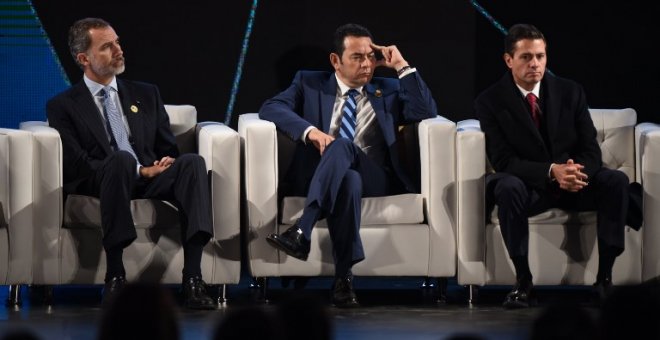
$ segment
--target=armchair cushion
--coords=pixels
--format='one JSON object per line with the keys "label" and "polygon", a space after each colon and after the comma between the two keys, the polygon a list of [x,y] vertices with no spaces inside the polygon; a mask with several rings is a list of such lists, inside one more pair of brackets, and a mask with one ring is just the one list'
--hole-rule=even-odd
{"label": "armchair cushion", "polygon": [[[135,227],[139,229],[147,229],[151,228],[162,229],[179,228],[179,221],[178,210],[171,204],[165,201],[150,199],[133,199],[131,202],[131,212]],[[65,205],[63,228],[72,229],[96,229],[101,230],[100,202],[98,198],[90,196],[80,195],[68,195]]]}
{"label": "armchair cushion", "polygon": [[[409,224],[419,224],[424,222],[423,203],[423,197],[419,194],[403,194],[391,196],[362,198],[361,207],[361,226],[374,225]],[[305,197],[285,197],[282,204],[282,223],[292,225],[301,217],[305,202]],[[327,227],[327,221],[324,219],[318,221],[317,225]]]}

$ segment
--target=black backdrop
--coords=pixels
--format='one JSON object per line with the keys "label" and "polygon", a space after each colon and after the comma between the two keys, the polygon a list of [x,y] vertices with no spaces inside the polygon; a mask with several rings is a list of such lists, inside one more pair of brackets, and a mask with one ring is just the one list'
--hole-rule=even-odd
{"label": "black backdrop", "polygon": [[[472,102],[477,93],[500,78],[506,69],[501,57],[503,35],[472,7],[469,0],[427,1],[396,1],[360,2],[341,0],[330,2],[296,0],[282,1],[261,0],[259,4],[232,121],[234,127],[238,114],[258,111],[262,102],[288,86],[297,69],[330,69],[328,55],[334,27],[346,22],[356,22],[369,27],[378,44],[396,44],[406,59],[420,71],[433,92],[441,114],[455,121],[473,117]],[[223,121],[226,110],[252,0],[211,2],[199,0],[176,1],[152,0],[114,1],[106,5],[81,0],[34,0],[33,4],[71,81],[78,82],[82,75],[70,56],[66,44],[67,28],[77,19],[89,16],[101,17],[109,21],[120,36],[127,61],[127,70],[121,77],[158,84],[165,103],[196,105],[200,120]],[[544,32],[548,41],[549,69],[557,75],[577,80],[585,87],[590,105],[595,108],[635,108],[638,113],[638,121],[660,122],[653,100],[660,72],[654,53],[659,27],[660,5],[636,0],[605,5],[600,1],[543,1],[500,0],[480,2],[491,15],[506,27],[519,22],[533,23]],[[389,70],[380,70],[379,75],[394,76]]]}

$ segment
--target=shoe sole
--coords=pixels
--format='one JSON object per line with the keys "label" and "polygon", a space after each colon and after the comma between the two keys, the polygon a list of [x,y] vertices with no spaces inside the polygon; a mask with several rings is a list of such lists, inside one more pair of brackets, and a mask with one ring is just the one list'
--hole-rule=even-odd
{"label": "shoe sole", "polygon": [[270,237],[266,238],[267,242],[272,246],[292,257],[305,261],[308,259],[308,254],[303,256],[303,255],[293,252],[279,243],[277,240],[272,239]]}

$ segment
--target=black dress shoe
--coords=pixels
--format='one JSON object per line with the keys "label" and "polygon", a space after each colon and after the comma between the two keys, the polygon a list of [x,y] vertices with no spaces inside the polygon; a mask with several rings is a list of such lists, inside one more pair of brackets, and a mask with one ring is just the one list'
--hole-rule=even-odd
{"label": "black dress shoe", "polygon": [[530,305],[531,296],[531,292],[533,285],[531,281],[527,280],[518,280],[514,286],[513,290],[508,293],[503,304],[503,307],[509,309],[524,308],[528,308]]}
{"label": "black dress shoe", "polygon": [[206,283],[198,276],[194,276],[185,280],[182,285],[185,307],[191,309],[196,309],[209,310],[216,309],[217,306],[213,299],[208,295]]}
{"label": "black dress shoe", "polygon": [[124,288],[127,283],[127,281],[124,276],[115,276],[105,282],[103,290],[103,304],[106,305],[112,302],[123,288]]}
{"label": "black dress shoe", "polygon": [[310,249],[310,241],[306,239],[301,229],[296,224],[280,234],[270,234],[266,239],[269,244],[289,255],[304,261],[306,261],[308,257]]}
{"label": "black dress shoe", "polygon": [[341,308],[354,308],[359,306],[352,284],[353,278],[351,274],[343,278],[336,278],[333,285],[332,292],[332,302],[336,307]]}

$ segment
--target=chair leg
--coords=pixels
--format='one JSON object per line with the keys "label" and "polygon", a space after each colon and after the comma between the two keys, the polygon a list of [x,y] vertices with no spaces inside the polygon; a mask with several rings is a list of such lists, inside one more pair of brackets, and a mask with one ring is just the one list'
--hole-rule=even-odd
{"label": "chair leg", "polygon": [[474,285],[468,285],[467,290],[468,288],[468,303],[469,307],[474,307],[475,305],[478,301],[478,286]]}
{"label": "chair leg", "polygon": [[7,288],[9,289],[8,294],[8,296],[6,304],[11,307],[18,306],[20,306],[22,302],[21,300],[20,291],[21,286],[19,285],[11,285]]}
{"label": "chair leg", "polygon": [[224,306],[227,302],[226,292],[227,290],[227,285],[225,284],[223,284],[218,287],[218,293],[217,304],[220,306]]}
{"label": "chair leg", "polygon": [[442,277],[438,278],[437,290],[438,294],[436,302],[441,303],[447,303],[448,301],[447,295],[448,285],[448,279],[445,277]]}

